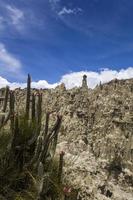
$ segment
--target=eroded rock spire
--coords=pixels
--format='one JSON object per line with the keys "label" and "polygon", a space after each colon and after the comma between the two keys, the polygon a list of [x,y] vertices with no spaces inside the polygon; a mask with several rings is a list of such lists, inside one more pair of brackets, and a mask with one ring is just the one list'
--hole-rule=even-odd
{"label": "eroded rock spire", "polygon": [[87,74],[83,75],[82,84],[82,88],[87,89],[88,89],[87,80],[87,75],[85,75]]}

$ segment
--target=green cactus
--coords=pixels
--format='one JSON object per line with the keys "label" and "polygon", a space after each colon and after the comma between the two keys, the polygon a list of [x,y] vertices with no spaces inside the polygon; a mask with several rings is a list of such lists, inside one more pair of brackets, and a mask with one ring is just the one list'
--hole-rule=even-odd
{"label": "green cactus", "polygon": [[51,156],[54,157],[56,149],[58,138],[58,134],[59,132],[62,119],[62,116],[57,116],[57,126],[56,126],[52,141],[51,142],[51,148],[50,153],[51,151]]}
{"label": "green cactus", "polygon": [[36,112],[35,107],[35,96],[36,95],[32,94],[32,122],[36,121],[35,120],[35,116]]}
{"label": "green cactus", "polygon": [[62,120],[62,116],[57,116],[57,119],[55,124],[51,130],[48,134],[46,138],[45,137],[44,145],[44,149],[41,156],[40,155],[41,158],[41,160],[44,164],[45,162],[45,161],[50,145],[51,143],[52,145],[53,140],[56,135],[58,135],[60,127]]}
{"label": "green cactus", "polygon": [[49,123],[49,121],[50,113],[48,112],[47,111],[46,116],[45,129],[44,133],[44,137],[45,139],[48,133]]}
{"label": "green cactus", "polygon": [[14,92],[12,91],[10,91],[10,106],[9,104],[10,108],[10,126],[12,134],[14,131],[14,114],[15,110],[14,112],[15,101]]}
{"label": "green cactus", "polygon": [[40,93],[38,93],[38,97],[37,108],[37,119],[38,133],[39,133],[41,129],[41,125],[42,111],[42,94]]}
{"label": "green cactus", "polygon": [[[62,116],[57,115],[57,119],[53,127],[49,129],[50,112],[46,113],[46,118],[44,130],[41,126],[42,122],[42,94],[38,92],[37,103],[34,94],[32,94],[32,98],[31,111],[30,108],[31,86],[31,80],[30,75],[28,75],[27,84],[26,107],[24,114],[20,113],[18,108],[17,114],[15,114],[15,96],[12,90],[9,94],[9,89],[7,86],[4,100],[3,111],[5,113],[8,107],[8,95],[9,97],[9,114],[6,118],[4,116],[3,125],[10,119],[10,128],[9,132],[11,133],[10,143],[8,146],[8,151],[4,155],[4,160],[6,160],[3,166],[9,166],[3,169],[3,174],[7,174],[7,170],[11,172],[11,174],[15,174],[13,177],[15,186],[20,187],[21,190],[21,184],[25,184],[25,178],[22,177],[22,174],[27,177],[27,172],[31,173],[30,180],[31,182],[31,176],[33,179],[32,172],[37,176],[41,174],[43,182],[42,188],[38,198],[41,199],[41,198],[46,199],[47,197],[45,184],[51,175],[53,170],[52,165],[57,143],[58,136],[62,120]],[[61,185],[62,174],[63,164],[63,156],[64,155],[60,154],[59,166],[57,167],[58,174],[56,174],[56,179],[58,179],[57,184]],[[50,193],[52,199],[56,196],[54,191],[58,189],[54,186],[54,178],[51,182],[51,176],[50,178]],[[12,178],[9,173],[9,180],[7,176],[7,182],[9,181],[9,185],[13,188],[14,186],[10,181]],[[48,179],[45,177],[48,172]],[[19,184],[16,184],[18,180]],[[7,187],[4,184],[3,187]],[[20,181],[22,178],[22,182]],[[0,165],[1,168],[1,162]],[[1,177],[1,171],[0,174]]]}
{"label": "green cactus", "polygon": [[27,165],[30,166],[34,165],[36,169],[38,166],[36,166],[40,163],[36,161],[40,160],[39,159],[40,155],[42,151],[43,143],[43,137],[42,136],[38,136],[37,141],[36,147],[34,153],[33,157],[29,164]]}
{"label": "green cactus", "polygon": [[58,183],[60,184],[62,180],[63,164],[63,159],[65,154],[62,150],[62,152],[60,152],[59,164],[58,175]]}
{"label": "green cactus", "polygon": [[7,86],[5,90],[5,97],[2,111],[5,112],[6,112],[8,100],[9,91],[9,87]]}
{"label": "green cactus", "polygon": [[[9,91],[9,87],[7,86],[5,90],[5,96],[3,100],[4,100],[3,103],[2,113],[6,113],[8,102]],[[6,119],[5,115],[2,116],[0,123],[0,127],[1,127],[6,124],[9,119],[9,114],[8,114]]]}
{"label": "green cactus", "polygon": [[17,146],[17,143],[19,135],[19,125],[18,118],[18,114],[16,114],[14,121],[14,126],[12,130],[13,130],[12,142],[11,149],[12,150],[14,151],[16,146]]}

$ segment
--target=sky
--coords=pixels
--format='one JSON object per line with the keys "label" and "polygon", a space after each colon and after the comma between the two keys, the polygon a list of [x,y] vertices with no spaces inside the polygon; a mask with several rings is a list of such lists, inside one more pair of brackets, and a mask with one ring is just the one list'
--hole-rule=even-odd
{"label": "sky", "polygon": [[107,82],[115,78],[124,79],[129,78],[133,78],[133,10],[133,0],[16,0],[0,0],[0,88],[8,84],[12,87],[25,86],[25,84],[27,73],[30,73],[32,77],[34,87],[50,88],[55,87],[63,81],[69,89],[75,86],[80,86],[83,74],[87,74],[88,78],[88,85],[92,88],[101,81],[103,82]]}

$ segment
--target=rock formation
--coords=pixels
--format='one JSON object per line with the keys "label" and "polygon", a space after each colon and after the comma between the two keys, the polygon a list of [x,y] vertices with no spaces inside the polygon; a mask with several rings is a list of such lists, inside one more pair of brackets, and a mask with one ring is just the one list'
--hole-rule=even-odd
{"label": "rock formation", "polygon": [[[77,191],[79,200],[106,200],[110,199],[115,200],[133,200],[133,79],[125,80],[113,80],[105,84],[101,84],[94,89],[88,89],[86,75],[83,75],[82,88],[74,88],[67,91],[64,85],[62,85],[54,89],[49,89],[41,90],[43,97],[43,101],[42,105],[43,109],[42,113],[55,111],[63,116],[62,126],[60,132],[59,142],[57,152],[63,151],[65,152],[64,183],[68,186],[75,189]],[[19,108],[19,109],[23,109],[23,103],[25,99],[26,90],[16,89],[15,94]],[[34,88],[32,92],[37,91]]]}
{"label": "rock formation", "polygon": [[83,75],[82,84],[82,88],[84,89],[88,89],[87,80],[87,75]]}

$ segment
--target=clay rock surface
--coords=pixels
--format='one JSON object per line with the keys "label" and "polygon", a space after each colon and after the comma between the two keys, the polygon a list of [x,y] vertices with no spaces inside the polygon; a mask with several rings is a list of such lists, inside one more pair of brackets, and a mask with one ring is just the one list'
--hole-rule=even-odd
{"label": "clay rock surface", "polygon": [[[56,113],[63,115],[63,120],[59,136],[57,148],[57,154],[61,151],[65,152],[64,176],[63,180],[66,185],[77,190],[79,200],[106,200],[110,199],[115,200],[133,200],[133,79],[125,80],[116,80],[116,79],[108,83],[101,85],[101,84],[94,89],[88,89],[87,87],[75,88],[67,91],[63,84],[54,89],[39,90],[43,95],[43,101],[42,108],[44,113],[43,118],[45,121],[45,113],[49,111],[52,112],[53,120],[49,123],[53,124]],[[16,109],[24,109],[23,104],[25,100],[26,90],[17,89],[15,90],[16,102]],[[39,92],[35,89],[32,89],[32,92]]]}

